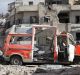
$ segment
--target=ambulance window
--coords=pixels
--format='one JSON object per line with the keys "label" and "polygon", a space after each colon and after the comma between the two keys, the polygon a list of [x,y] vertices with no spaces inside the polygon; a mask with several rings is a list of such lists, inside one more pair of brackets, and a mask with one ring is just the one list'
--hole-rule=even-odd
{"label": "ambulance window", "polygon": [[32,37],[28,36],[30,37],[24,36],[12,36],[11,40],[10,41],[11,44],[18,44],[22,45],[31,44],[32,42]]}

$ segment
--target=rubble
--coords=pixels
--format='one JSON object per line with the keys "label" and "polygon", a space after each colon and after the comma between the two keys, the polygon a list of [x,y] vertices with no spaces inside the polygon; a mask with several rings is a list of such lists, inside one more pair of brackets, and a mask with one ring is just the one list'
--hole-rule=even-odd
{"label": "rubble", "polygon": [[[24,66],[12,65],[0,65],[0,75],[80,75],[80,71],[78,70],[80,70],[80,66],[78,65],[62,66],[63,65],[51,65],[54,66],[52,70],[50,69],[44,69],[43,66],[31,65],[33,66],[29,65],[31,66],[27,65],[29,66],[26,65]],[[50,66],[50,65],[49,64],[49,66]]]}
{"label": "rubble", "polygon": [[32,75],[32,74],[37,68],[37,66],[33,67],[35,66],[29,67],[31,66],[27,67],[29,66],[21,66],[15,65],[17,66],[13,65],[0,65],[0,75]]}

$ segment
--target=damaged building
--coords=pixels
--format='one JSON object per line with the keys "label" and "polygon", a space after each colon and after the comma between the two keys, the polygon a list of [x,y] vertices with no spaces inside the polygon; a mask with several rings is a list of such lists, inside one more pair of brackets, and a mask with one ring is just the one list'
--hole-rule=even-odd
{"label": "damaged building", "polygon": [[10,14],[9,18],[10,22],[11,25],[16,24],[30,24],[37,23],[35,24],[39,23],[39,19],[38,10],[38,5],[39,3],[43,3],[44,5],[45,0],[16,0],[16,1],[9,4],[8,5],[8,10]]}
{"label": "damaged building", "polygon": [[17,25],[22,24],[38,24],[42,25],[40,24],[46,25],[44,24],[48,25],[52,25],[57,27],[59,33],[60,32],[64,31],[71,32],[73,35],[75,40],[80,40],[79,36],[80,32],[80,27],[79,29],[80,25],[79,26],[80,22],[80,4],[79,6],[80,1],[78,0],[26,0],[28,1],[24,0],[16,0],[16,1],[9,4],[8,5],[8,10],[10,14],[8,18],[8,19],[10,22],[10,24],[11,26],[15,24]]}

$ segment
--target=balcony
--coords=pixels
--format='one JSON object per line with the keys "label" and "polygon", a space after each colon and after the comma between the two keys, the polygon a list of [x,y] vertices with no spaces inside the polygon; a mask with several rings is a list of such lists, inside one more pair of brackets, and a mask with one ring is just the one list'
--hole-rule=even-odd
{"label": "balcony", "polygon": [[73,5],[72,7],[71,5],[71,10],[80,10],[80,5]]}
{"label": "balcony", "polygon": [[38,11],[38,6],[36,5],[23,5],[25,6],[20,6],[16,8],[16,12],[19,13],[17,12],[29,11]]}

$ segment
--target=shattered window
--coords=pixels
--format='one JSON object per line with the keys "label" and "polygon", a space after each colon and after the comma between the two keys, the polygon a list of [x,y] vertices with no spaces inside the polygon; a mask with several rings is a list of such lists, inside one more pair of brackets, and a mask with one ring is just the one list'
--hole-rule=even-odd
{"label": "shattered window", "polygon": [[36,49],[37,47],[39,51],[40,50],[47,52],[51,52],[52,51],[51,48],[52,50],[54,46],[53,45],[54,37],[53,39],[54,35],[53,31],[54,33],[53,28],[36,28],[35,39],[36,43],[34,45]]}
{"label": "shattered window", "polygon": [[12,36],[11,40],[10,41],[11,44],[18,44],[22,45],[31,44],[32,43],[31,40],[32,42],[32,37],[28,36],[29,37],[25,36]]}

